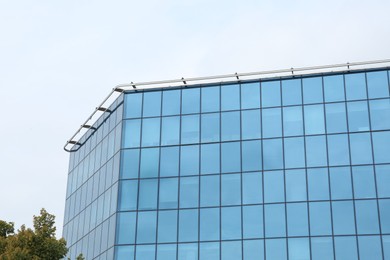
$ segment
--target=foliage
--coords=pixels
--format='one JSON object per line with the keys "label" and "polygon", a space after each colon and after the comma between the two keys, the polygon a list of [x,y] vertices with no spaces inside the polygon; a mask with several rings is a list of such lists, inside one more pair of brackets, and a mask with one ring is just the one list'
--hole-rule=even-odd
{"label": "foliage", "polygon": [[44,209],[42,209],[39,216],[33,216],[33,223],[34,229],[26,228],[23,224],[16,234],[14,231],[13,222],[8,223],[0,220],[0,260],[52,260],[64,258],[68,250],[66,247],[66,241],[62,238],[57,240],[55,236],[56,229],[55,224],[55,216],[50,214]]}

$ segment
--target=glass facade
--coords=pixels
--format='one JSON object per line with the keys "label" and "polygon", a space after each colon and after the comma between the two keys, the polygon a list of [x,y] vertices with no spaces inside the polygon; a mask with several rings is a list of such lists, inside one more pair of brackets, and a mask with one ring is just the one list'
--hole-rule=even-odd
{"label": "glass facade", "polygon": [[288,78],[195,86],[177,89],[160,89],[127,92],[113,105],[117,109],[104,122],[80,150],[71,154],[70,168],[64,234],[71,246],[71,257],[81,252],[89,259],[145,260],[274,259],[390,259],[390,114],[389,71],[385,69],[297,76]]}

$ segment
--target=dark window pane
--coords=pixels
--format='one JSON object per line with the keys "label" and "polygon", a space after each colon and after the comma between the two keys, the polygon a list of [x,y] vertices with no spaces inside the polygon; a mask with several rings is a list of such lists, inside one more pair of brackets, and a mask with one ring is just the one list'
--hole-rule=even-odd
{"label": "dark window pane", "polygon": [[170,115],[176,115],[180,114],[180,106],[181,90],[172,90],[168,91],[163,91],[163,109],[162,114],[163,116]]}
{"label": "dark window pane", "polygon": [[322,103],[323,101],[322,77],[313,77],[311,78],[307,78],[303,79],[303,96],[304,102],[305,104],[316,103]]}
{"label": "dark window pane", "polygon": [[290,171],[285,171],[286,177],[286,199],[288,202],[295,201],[303,201],[307,200],[306,179],[306,174],[305,170],[288,170]]}
{"label": "dark window pane", "polygon": [[159,91],[157,92],[145,92],[144,94],[143,107],[143,117],[149,117],[156,116],[160,116],[161,112],[161,92]]}
{"label": "dark window pane", "polygon": [[284,136],[293,136],[302,135],[303,133],[303,125],[302,106],[296,106],[292,107],[284,107],[283,110],[283,126]]}
{"label": "dark window pane", "polygon": [[369,129],[368,109],[367,102],[365,101],[361,101],[359,102],[349,102],[347,103],[348,115],[348,120],[349,130],[350,132],[363,131],[368,131]]}
{"label": "dark window pane", "polygon": [[180,119],[179,115],[174,117],[163,117],[162,120],[161,142],[161,145],[174,145],[179,144],[180,140],[179,141],[180,129]]}
{"label": "dark window pane", "polygon": [[221,114],[221,140],[224,141],[235,140],[239,140],[240,138],[240,112],[226,112]]}
{"label": "dark window pane", "polygon": [[386,71],[380,71],[378,72],[370,72],[365,75],[367,75],[368,93],[370,99],[373,98],[389,97],[389,86],[388,79]]}
{"label": "dark window pane", "polygon": [[252,171],[261,170],[262,168],[262,161],[261,146],[261,142],[260,140],[258,141],[248,141],[242,142],[242,170],[245,171]]}
{"label": "dark window pane", "polygon": [[287,206],[287,224],[288,236],[308,236],[309,234],[308,223],[308,214],[307,203],[288,203]]}
{"label": "dark window pane", "polygon": [[246,110],[248,111],[243,111],[241,112],[242,120],[241,118],[242,126],[242,139],[252,139],[261,138],[261,129],[260,114],[260,110]]}
{"label": "dark window pane", "polygon": [[178,178],[162,178],[161,180],[160,178],[159,197],[159,208],[163,209],[176,208],[177,208],[178,204]]}
{"label": "dark window pane", "polygon": [[220,145],[218,144],[209,144],[207,145],[202,145],[201,148],[201,173],[203,174],[218,173],[220,172]]}
{"label": "dark window pane", "polygon": [[133,94],[129,94],[125,95],[125,118],[137,118],[141,117],[142,105],[142,93],[131,93]]}
{"label": "dark window pane", "polygon": [[198,88],[195,88],[191,89],[183,89],[182,92],[182,114],[199,113],[200,111],[200,89]]}
{"label": "dark window pane", "polygon": [[365,99],[367,98],[366,93],[366,84],[365,73],[358,73],[356,74],[346,74],[345,76],[346,94],[347,100],[352,100]]}
{"label": "dark window pane", "polygon": [[222,111],[231,110],[236,110],[240,109],[240,89],[238,84],[234,85],[225,85],[221,86],[221,109]]}
{"label": "dark window pane", "polygon": [[260,107],[260,83],[256,82],[257,83],[252,83],[242,84],[241,87],[241,108],[243,109],[258,108]]}
{"label": "dark window pane", "polygon": [[262,101],[262,107],[267,107],[280,106],[281,102],[280,81],[271,81],[267,82],[262,82],[261,85],[261,93],[262,97],[261,103]]}
{"label": "dark window pane", "polygon": [[390,99],[386,99],[384,100],[371,100],[370,103],[370,108],[371,124],[372,130],[385,130],[390,129]]}
{"label": "dark window pane", "polygon": [[318,235],[331,235],[332,233],[331,216],[330,203],[328,202],[310,202],[309,204],[310,220],[310,227],[311,235],[317,236]]}
{"label": "dark window pane", "polygon": [[281,109],[279,108],[275,108],[271,109],[263,109],[262,112],[262,118],[263,134],[263,138],[278,137],[282,136],[282,126],[281,113]]}
{"label": "dark window pane", "polygon": [[220,114],[218,113],[213,113],[211,114],[203,114],[201,117],[201,141],[204,142],[218,142],[220,139]]}
{"label": "dark window pane", "polygon": [[160,174],[160,177],[174,176],[178,176],[179,164],[179,147],[162,147],[161,150]]}
{"label": "dark window pane", "polygon": [[324,79],[324,83],[325,101],[326,102],[344,101],[345,100],[344,91],[344,80],[342,75],[339,75],[335,76],[329,76],[322,78]]}
{"label": "dark window pane", "polygon": [[204,87],[206,88],[201,88],[201,99],[202,105],[201,103],[202,112],[215,112],[220,110],[220,87]]}
{"label": "dark window pane", "polygon": [[[274,237],[285,237],[286,235],[285,213],[285,204],[269,204],[271,205],[266,205],[264,206],[265,214],[265,235],[267,238]],[[276,258],[272,258],[270,259],[274,259]],[[270,241],[272,240],[267,240]]]}
{"label": "dark window pane", "polygon": [[299,79],[295,79],[291,80],[283,80],[282,83],[283,106],[290,105],[295,105],[302,104],[301,84],[301,80]]}
{"label": "dark window pane", "polygon": [[284,176],[283,171],[271,171],[269,172],[264,172],[264,202],[283,202],[284,200]]}
{"label": "dark window pane", "polygon": [[346,113],[345,103],[334,103],[332,104],[327,104],[325,105],[326,111],[326,121],[327,133],[338,133],[347,132]]}

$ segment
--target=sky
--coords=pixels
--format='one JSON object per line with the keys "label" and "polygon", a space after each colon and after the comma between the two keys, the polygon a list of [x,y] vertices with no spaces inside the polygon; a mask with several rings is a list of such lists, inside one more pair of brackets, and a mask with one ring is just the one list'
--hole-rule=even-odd
{"label": "sky", "polygon": [[57,217],[58,236],[62,231],[69,154],[61,148],[115,85],[123,83],[193,77],[288,68],[385,59],[390,59],[390,0],[357,1],[353,0],[297,0],[293,1],[281,0],[266,1],[260,0],[233,1],[229,0],[147,0],[139,1],[127,0],[95,1],[75,0],[0,0],[0,219],[15,222],[16,228],[23,224],[32,227],[32,216],[39,214],[40,208],[45,208]]}

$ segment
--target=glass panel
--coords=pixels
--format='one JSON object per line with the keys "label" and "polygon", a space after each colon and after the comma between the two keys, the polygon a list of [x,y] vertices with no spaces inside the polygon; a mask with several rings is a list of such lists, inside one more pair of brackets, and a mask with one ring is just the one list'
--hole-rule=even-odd
{"label": "glass panel", "polygon": [[157,260],[167,260],[176,259],[176,244],[161,244],[157,245]]}
{"label": "glass panel", "polygon": [[330,166],[343,165],[348,165],[350,164],[349,159],[348,136],[344,134],[341,135],[329,135],[328,138],[328,146],[329,164]]}
{"label": "glass panel", "polygon": [[390,132],[386,131],[387,132],[373,132],[372,134],[374,151],[374,155],[375,163],[389,163],[390,161]]}
{"label": "glass panel", "polygon": [[333,220],[334,234],[336,235],[340,235],[355,234],[355,224],[354,215],[353,202],[351,201],[341,201],[337,202],[332,202],[332,210]]}
{"label": "glass panel", "polygon": [[281,109],[279,108],[275,108],[271,109],[264,109],[262,110],[262,114],[263,138],[278,137],[282,136],[282,130]]}
{"label": "glass panel", "polygon": [[134,258],[134,246],[118,246],[120,247],[115,247],[115,260],[133,260]]}
{"label": "glass panel", "polygon": [[262,166],[261,142],[260,140],[258,141],[248,141],[242,142],[242,170],[245,171],[252,171],[261,170]]}
{"label": "glass panel", "polygon": [[325,102],[330,102],[343,101],[345,100],[344,91],[344,80],[342,75],[337,75],[335,76],[328,76],[323,78],[324,82]]}
{"label": "glass panel", "polygon": [[201,117],[201,138],[202,142],[218,142],[220,139],[220,114],[218,113],[213,113],[211,114],[203,114]]}
{"label": "glass panel", "polygon": [[285,197],[284,192],[284,176],[283,171],[272,171],[268,172],[264,172],[264,201],[265,203],[270,202],[283,202]]}
{"label": "glass panel", "polygon": [[390,129],[390,99],[386,99],[384,100],[371,100],[370,103],[370,108],[371,124],[372,130],[385,130]]}
{"label": "glass panel", "polygon": [[196,243],[192,243],[188,244],[179,244],[178,247],[178,260],[197,260],[198,258],[198,244]]}
{"label": "glass panel", "polygon": [[145,260],[154,260],[155,258],[155,246],[153,245],[145,245],[143,246],[137,246],[136,249],[136,259]]}
{"label": "glass panel", "polygon": [[335,237],[335,251],[336,259],[358,259],[357,251],[356,238],[355,236],[348,236],[344,237]]}
{"label": "glass panel", "polygon": [[305,170],[288,170],[290,171],[285,171],[286,177],[285,175],[286,187],[286,199],[288,202],[295,201],[303,201],[307,200],[306,179],[306,174]]}
{"label": "glass panel", "polygon": [[221,86],[221,109],[222,111],[231,110],[236,110],[240,109],[240,89],[238,84],[234,85],[225,85]]}
{"label": "glass panel", "polygon": [[243,204],[255,204],[262,203],[263,199],[262,198],[262,173],[260,172],[256,172],[254,173],[246,173],[242,174],[242,183],[243,181],[242,188]]}
{"label": "glass panel", "polygon": [[256,83],[252,83],[242,84],[241,87],[241,108],[244,109],[259,108],[260,106],[260,85],[257,81]]}
{"label": "glass panel", "polygon": [[136,213],[134,212],[125,212],[123,213],[118,213],[118,217],[117,230],[118,230],[117,235],[117,239],[116,239],[118,244],[134,244],[135,240],[135,231],[136,217]]}
{"label": "glass panel", "polygon": [[199,115],[191,115],[189,116],[184,116],[182,117],[181,126],[181,143],[183,144],[198,143],[199,141]]}
{"label": "glass panel", "polygon": [[324,117],[324,109],[323,105],[305,105],[304,108],[305,131],[306,136],[307,135],[316,134],[324,134],[325,132]]}
{"label": "glass panel", "polygon": [[348,167],[331,167],[330,170],[331,193],[332,200],[333,199],[352,199],[352,190],[351,175],[350,168]]}
{"label": "glass panel", "polygon": [[295,260],[310,259],[310,252],[309,239],[307,238],[291,238],[287,240],[289,241],[288,242],[289,260]]}
{"label": "glass panel", "polygon": [[301,83],[301,79],[295,79],[291,80],[283,80],[282,83],[282,88],[283,106],[290,105],[295,105],[302,104]]}
{"label": "glass panel", "polygon": [[376,179],[377,187],[378,197],[390,197],[390,165],[377,165],[376,167],[375,165],[376,173]]}
{"label": "glass panel", "polygon": [[354,194],[355,198],[376,198],[375,183],[374,174],[372,166],[360,166],[358,167],[353,167],[352,170],[353,176]]}
{"label": "glass panel", "polygon": [[163,117],[162,120],[161,142],[161,145],[174,145],[179,144],[180,126],[180,119],[179,115],[174,117]]}
{"label": "glass panel", "polygon": [[292,107],[284,107],[283,110],[283,126],[284,136],[293,136],[302,135],[303,133],[303,125],[302,106],[296,106]]}
{"label": "glass panel", "polygon": [[222,240],[231,239],[241,239],[241,207],[224,207],[222,208],[221,209],[221,233],[222,237],[221,238]]}
{"label": "glass panel", "polygon": [[190,175],[195,175],[199,174],[199,146],[197,145],[193,145],[191,146],[181,146],[181,150],[180,161],[181,161],[180,166],[180,174],[181,176]]}
{"label": "glass panel", "polygon": [[157,92],[145,92],[144,94],[143,107],[143,117],[147,117],[160,116],[161,112],[161,92],[159,91]]}
{"label": "glass panel", "polygon": [[345,103],[334,103],[332,104],[327,104],[325,105],[326,111],[326,121],[327,133],[338,133],[347,132],[346,113]]}
{"label": "glass panel", "polygon": [[158,216],[158,243],[171,242],[176,242],[177,240],[177,210],[171,210],[167,211],[159,211]]}
{"label": "glass panel", "polygon": [[157,215],[155,211],[151,211],[147,212],[138,212],[137,227],[137,244],[148,243],[155,243],[156,241],[156,215]]}
{"label": "glass panel", "polygon": [[260,114],[260,110],[246,110],[248,111],[243,111],[241,112],[242,118],[242,139],[252,139],[261,138],[261,129]]}
{"label": "glass panel", "polygon": [[167,91],[163,91],[163,109],[162,114],[163,116],[170,115],[176,115],[180,114],[180,104],[181,90],[171,90]]}
{"label": "glass panel", "polygon": [[309,167],[322,166],[326,166],[327,164],[327,156],[326,151],[327,153],[326,144],[326,140],[325,136],[312,136],[310,137],[306,137],[306,152],[307,166]]}
{"label": "glass panel", "polygon": [[120,197],[119,210],[122,211],[131,210],[135,210],[137,207],[137,199],[138,187],[138,183],[137,179],[132,181],[121,181],[120,188]]}
{"label": "glass panel", "polygon": [[220,176],[218,175],[214,175],[212,176],[201,176],[200,204],[202,207],[209,206],[218,206],[220,203]]}
{"label": "glass panel", "polygon": [[199,177],[183,177],[181,178],[180,179],[180,208],[185,208],[198,207],[199,184]]}
{"label": "glass panel", "polygon": [[206,260],[211,260],[220,259],[220,246],[219,242],[210,243],[210,242],[208,243],[200,243],[200,248],[199,252],[200,256],[199,259]]}
{"label": "glass panel", "polygon": [[242,242],[240,241],[232,241],[228,242],[222,242],[221,245],[221,260],[233,260],[242,259]]}
{"label": "glass panel", "polygon": [[266,259],[287,259],[287,252],[286,243],[286,239],[269,239],[267,240],[266,241]]}
{"label": "glass panel", "polygon": [[311,247],[312,259],[321,260],[330,260],[334,259],[333,250],[333,245],[332,238],[330,237],[322,237],[314,238],[315,237],[311,238]]}
{"label": "glass panel", "polygon": [[356,74],[346,74],[345,77],[346,92],[347,100],[352,100],[365,99],[367,98],[366,93],[366,84],[365,73],[358,73]]}
{"label": "glass panel", "polygon": [[[269,238],[270,237],[285,237],[286,235],[286,230],[285,209],[285,204],[269,204],[271,205],[266,205],[264,206],[265,214],[265,236]],[[270,259],[274,259],[276,258],[272,258]]]}
{"label": "glass panel", "polygon": [[150,118],[148,119],[143,119],[142,122],[142,146],[158,146],[160,143],[160,118]]}
{"label": "glass panel", "polygon": [[261,92],[262,96],[261,97],[262,107],[267,107],[280,106],[281,104],[280,82],[281,81],[270,81],[268,82],[262,82],[261,85]]}
{"label": "glass panel", "polygon": [[196,241],[198,240],[198,209],[193,209],[189,210],[180,210],[179,213],[179,242],[183,242]]}
{"label": "glass panel", "polygon": [[376,259],[380,260],[383,259],[382,256],[382,252],[381,241],[380,236],[360,236],[358,237],[359,247],[359,259],[362,260],[372,260]]}
{"label": "glass panel", "polygon": [[307,236],[309,235],[308,224],[308,214],[307,203],[288,203],[287,206],[287,224],[288,236]]}
{"label": "glass panel", "polygon": [[182,92],[182,114],[200,113],[200,89],[198,88],[194,88],[192,89],[183,89]]}
{"label": "glass panel", "polygon": [[367,131],[369,130],[368,109],[367,102],[365,101],[361,101],[359,102],[349,102],[347,103],[348,115],[349,132],[363,131]]}
{"label": "glass panel", "polygon": [[384,199],[386,200],[379,200],[380,215],[381,225],[381,229],[382,233],[390,233],[390,200],[388,199]]}
{"label": "glass panel", "polygon": [[178,176],[179,164],[179,147],[162,147],[161,150],[160,174],[160,177],[174,176]]}
{"label": "glass panel", "polygon": [[141,117],[142,105],[142,93],[133,93],[129,94],[126,94],[125,97],[125,118],[137,118]]}
{"label": "glass panel", "polygon": [[159,208],[162,209],[177,208],[178,204],[178,178],[161,178],[160,181],[159,186],[160,184],[159,193]]}
{"label": "glass panel", "polygon": [[263,236],[263,206],[244,206],[243,209],[243,237],[244,239],[255,238],[262,238]]}
{"label": "glass panel", "polygon": [[220,209],[218,208],[206,208],[204,209],[200,209],[200,240],[202,241],[206,241],[219,240],[220,228]]}
{"label": "glass panel", "polygon": [[384,257],[385,259],[386,260],[390,259],[390,236],[382,236],[383,244]]}
{"label": "glass panel", "polygon": [[221,153],[222,160],[221,158],[222,167],[222,171],[223,173],[230,172],[237,172],[241,171],[240,148],[240,142],[234,142],[232,143],[222,143],[221,145],[222,155]]}
{"label": "glass panel", "polygon": [[156,209],[157,207],[157,189],[158,181],[155,179],[148,179],[146,180],[140,180],[139,185],[139,209]]}
{"label": "glass panel", "polygon": [[231,174],[227,175],[222,175],[221,178],[221,202],[223,206],[230,205],[236,205],[241,204],[241,175],[239,174]]}
{"label": "glass panel", "polygon": [[327,168],[320,168],[316,169],[307,169],[308,179],[309,200],[329,200],[329,187],[328,176],[328,172]]}
{"label": "glass panel", "polygon": [[305,167],[305,163],[304,142],[304,138],[302,137],[299,137],[295,138],[285,138],[284,141],[284,148],[285,164],[285,168],[296,168]]}
{"label": "glass panel", "polygon": [[282,140],[280,139],[273,139],[269,140],[263,140],[263,156],[264,170],[278,169],[282,169],[283,167],[283,159]]}
{"label": "glass panel", "polygon": [[351,134],[350,136],[351,154],[351,158],[352,164],[371,164],[372,162],[372,154],[371,141],[370,134],[368,133],[364,133],[360,134]]}
{"label": "glass panel", "polygon": [[140,178],[157,177],[158,175],[159,153],[159,148],[149,148],[147,149],[143,149],[142,148],[141,153]]}
{"label": "glass panel", "polygon": [[389,88],[388,79],[386,71],[379,71],[377,72],[370,72],[366,74],[367,76],[368,94],[370,99],[373,98],[389,97]]}
{"label": "glass panel", "polygon": [[240,112],[224,112],[226,113],[221,113],[221,140],[224,141],[235,140],[239,140],[240,138]]}
{"label": "glass panel", "polygon": [[244,259],[247,260],[255,260],[253,259],[260,260],[264,260],[264,241],[262,240],[244,240],[243,245],[243,249]]}
{"label": "glass panel", "polygon": [[332,235],[331,214],[330,206],[330,202],[310,202],[309,204],[310,220],[310,229],[311,235],[317,236],[322,235]]}
{"label": "glass panel", "polygon": [[314,77],[310,78],[304,78],[303,81],[303,99],[305,104],[316,103],[322,103],[323,101],[322,77]]}
{"label": "glass panel", "polygon": [[201,99],[202,105],[201,103],[202,108],[202,112],[215,112],[220,110],[220,88],[219,86],[217,87],[209,87],[201,88]]}
{"label": "glass panel", "polygon": [[127,148],[138,147],[140,146],[140,134],[141,120],[125,120],[124,128],[125,128],[124,132],[123,143],[123,148]]}
{"label": "glass panel", "polygon": [[379,233],[378,212],[377,205],[377,201],[375,200],[359,200],[355,201],[356,218],[357,226],[357,233],[360,234],[375,234]]}
{"label": "glass panel", "polygon": [[203,174],[218,173],[220,172],[220,145],[218,144],[210,144],[208,145],[202,145],[201,148],[201,173]]}
{"label": "glass panel", "polygon": [[133,178],[137,178],[138,176],[139,162],[139,153],[140,155],[139,149],[132,149],[130,150],[124,150],[122,153],[122,157],[121,164],[122,162],[121,177],[122,179]]}

